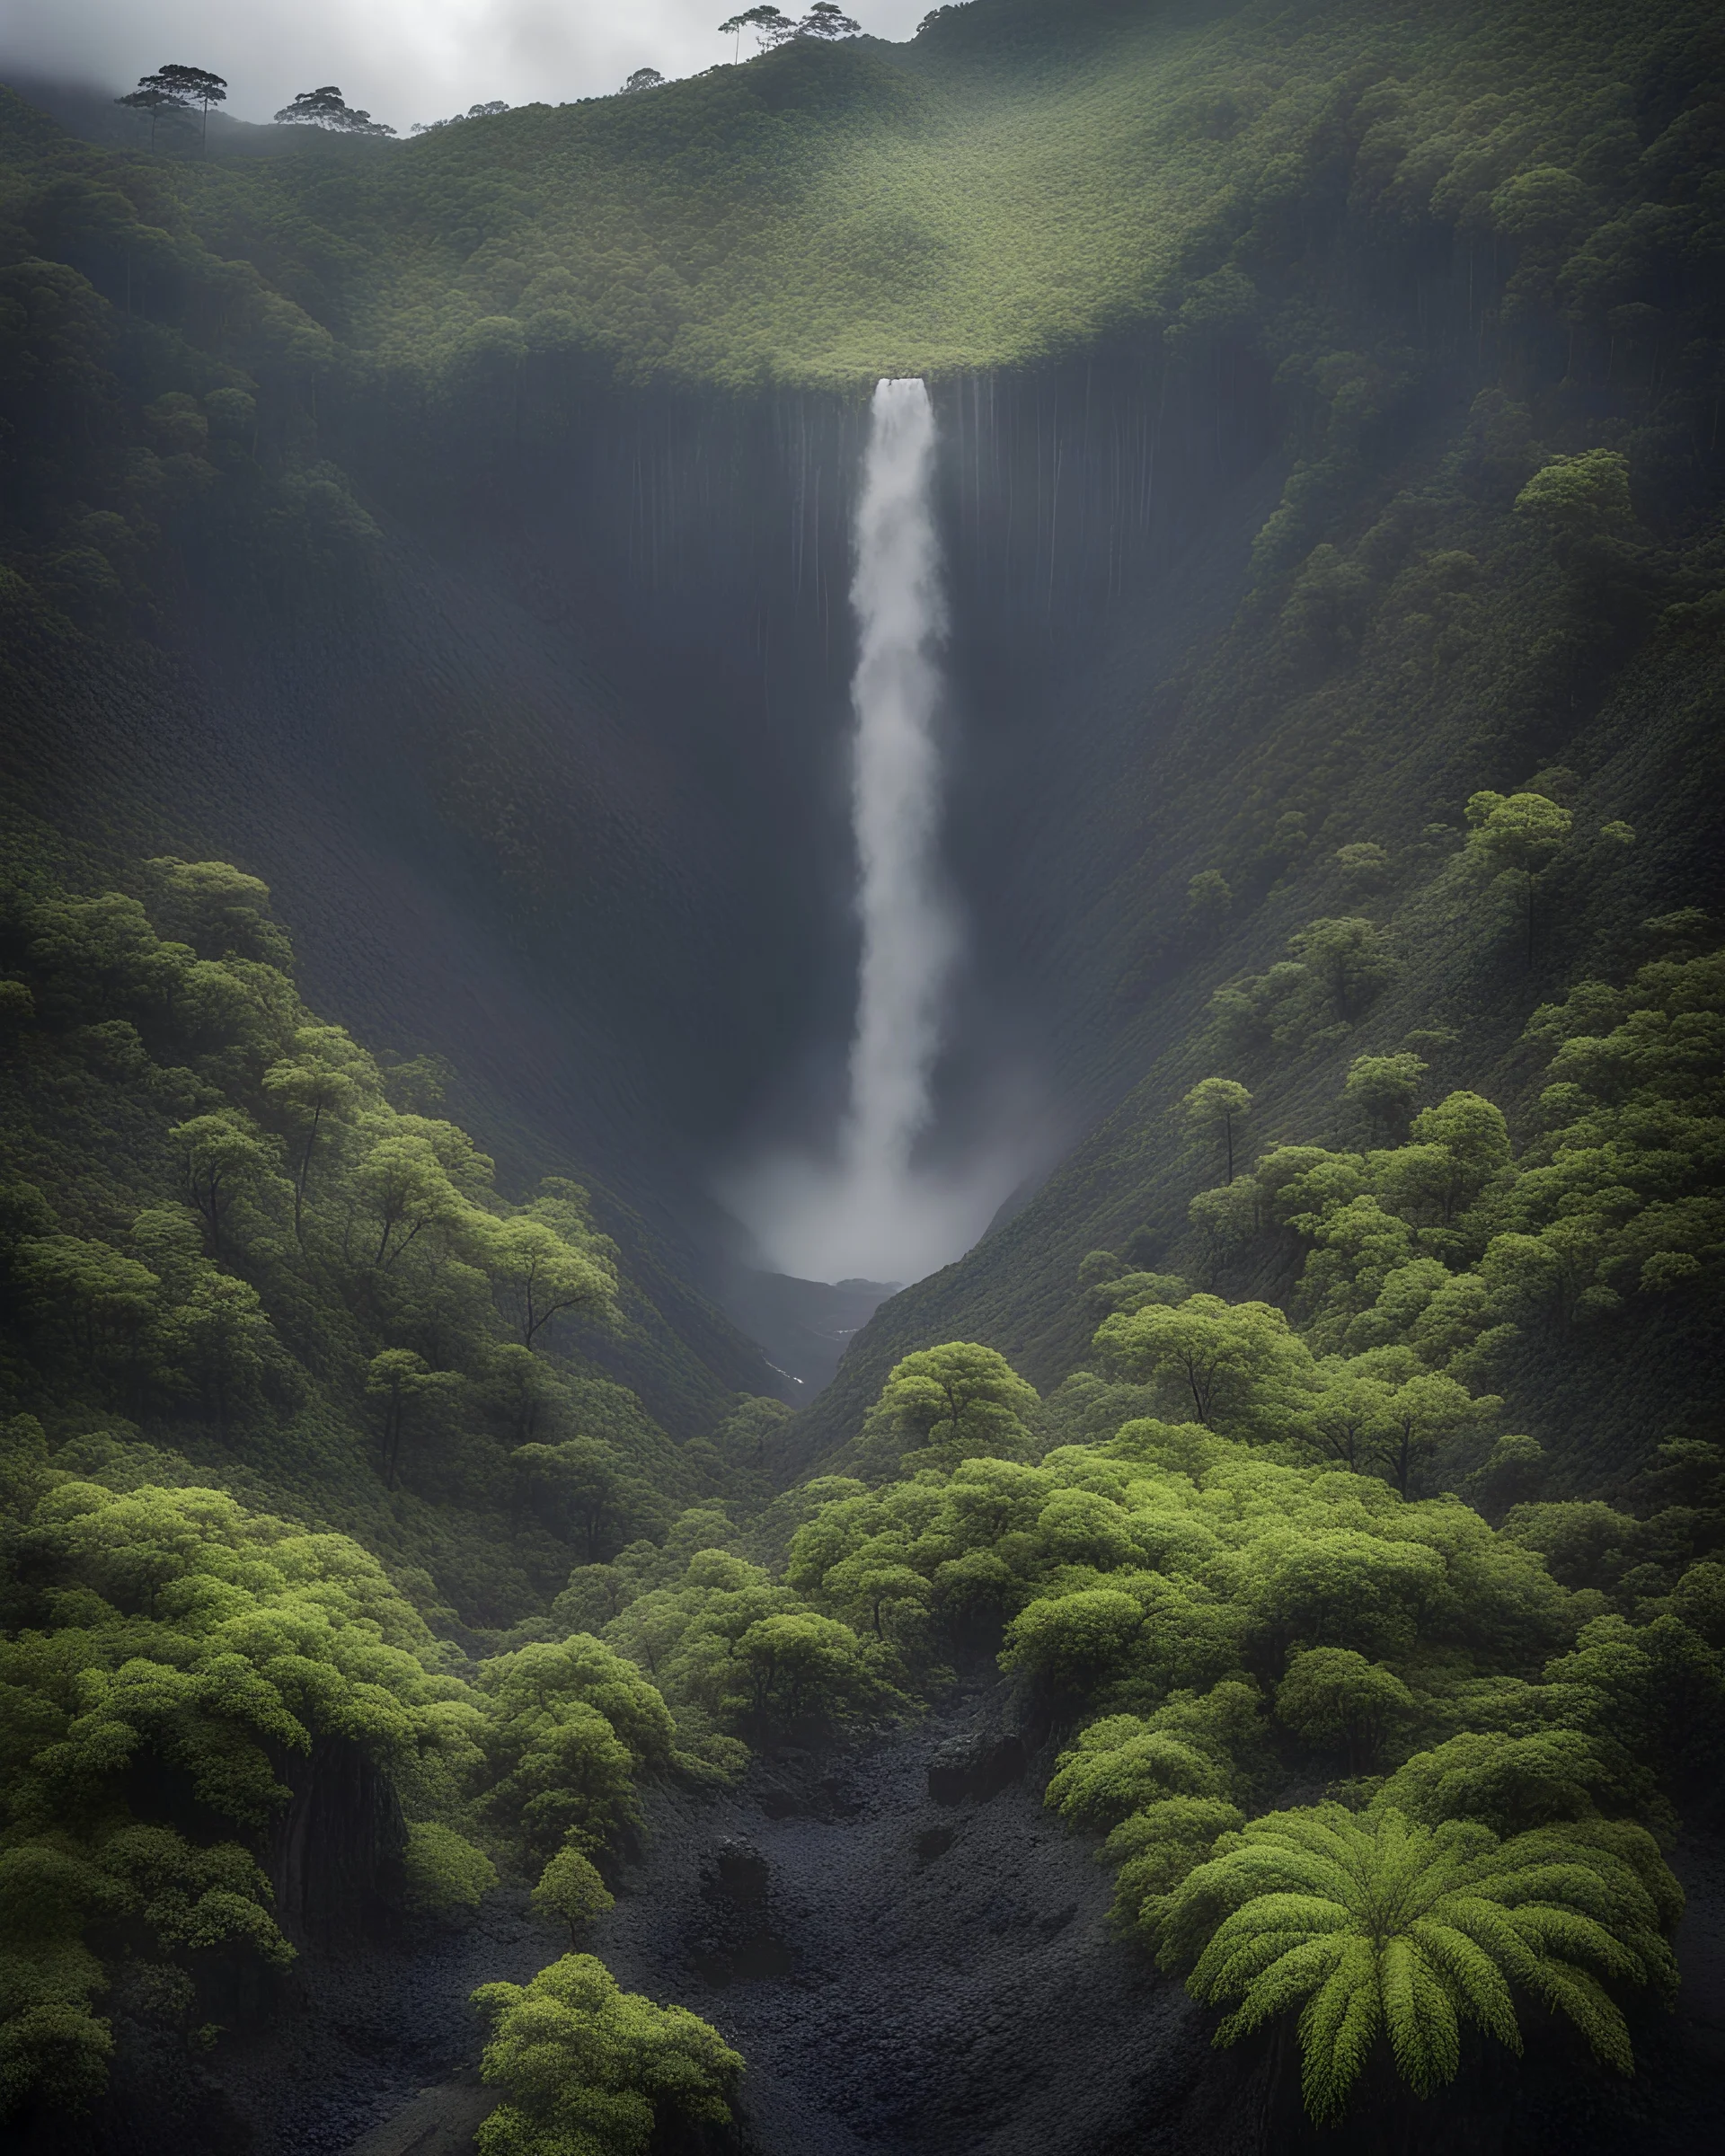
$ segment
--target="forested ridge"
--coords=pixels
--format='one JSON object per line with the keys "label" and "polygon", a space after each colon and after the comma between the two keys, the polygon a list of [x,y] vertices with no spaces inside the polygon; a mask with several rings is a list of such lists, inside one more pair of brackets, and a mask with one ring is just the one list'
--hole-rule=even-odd
{"label": "forested ridge", "polygon": [[[562,1946],[538,1975],[472,1990],[490,2156],[774,2156],[786,2115],[754,2103],[736,2002],[712,1939],[778,1894],[758,1850],[722,1838],[645,1996],[616,1975],[655,1833],[845,1814],[845,1774],[979,1696],[1007,1736],[927,1772],[978,1820],[1015,1776],[1113,1879],[1106,1966],[1200,2017],[1156,2045],[1244,2046],[1231,2112],[1163,2114],[1123,2071],[1108,2148],[1453,2142],[1659,2152],[1694,2137],[1716,2037],[1688,1992],[1725,1768],[1725,1466],[1716,1403],[1725,1225],[1725,969],[1719,882],[1723,43],[1706,7],[1138,6],[983,0],[935,12],[910,44],[801,42],[637,95],[482,116],[403,144],[320,139],[270,159],[95,148],[0,91],[0,596],[9,787],[0,889],[0,2106],[24,2148],[81,2152],[282,2144],[246,2078],[342,1965],[434,1966],[506,1904]],[[1066,1141],[969,1255],[884,1304],[812,1404],[720,1316],[699,1157],[798,1001],[843,895],[809,888],[845,671],[844,534],[860,390],[898,371],[927,376],[942,426],[957,693],[972,762],[951,818],[986,973],[1020,968]],[[845,2114],[858,2149],[953,2145],[932,2092],[923,2125]],[[824,2076],[818,1983],[792,1974],[812,2085]]]}

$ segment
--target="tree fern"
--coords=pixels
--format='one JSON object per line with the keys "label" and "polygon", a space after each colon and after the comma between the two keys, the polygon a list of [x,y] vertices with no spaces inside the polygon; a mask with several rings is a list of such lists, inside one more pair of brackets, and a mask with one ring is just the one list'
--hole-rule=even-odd
{"label": "tree fern", "polygon": [[1228,2008],[1215,2041],[1225,2046],[1279,2014],[1298,2009],[1305,2102],[1315,2120],[1337,2118],[1380,2037],[1387,2037],[1399,2075],[1423,2096],[1452,2079],[1459,2066],[1461,2027],[1470,2023],[1518,2052],[1522,2046],[1512,1993],[1528,1993],[1573,2023],[1598,2057],[1626,2074],[1634,2064],[1627,2029],[1607,1985],[1652,1986],[1668,2000],[1676,1975],[1664,1931],[1681,1908],[1681,1895],[1644,1830],[1599,1820],[1542,1828],[1505,1841],[1471,1821],[1421,1826],[1390,1807],[1358,1817],[1332,1805],[1267,1816],[1232,1835],[1172,1893],[1164,1924],[1163,1964],[1194,1961],[1188,1988],[1210,2003]]}

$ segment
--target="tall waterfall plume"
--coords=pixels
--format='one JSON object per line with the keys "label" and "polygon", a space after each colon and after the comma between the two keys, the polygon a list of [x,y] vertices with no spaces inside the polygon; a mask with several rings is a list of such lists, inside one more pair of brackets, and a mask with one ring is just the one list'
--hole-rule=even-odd
{"label": "tall waterfall plume", "polygon": [[876,386],[856,525],[852,601],[859,643],[853,687],[851,805],[861,947],[855,1026],[849,1056],[847,1106],[829,1159],[779,1156],[757,1166],[726,1193],[778,1267],[806,1277],[914,1278],[960,1254],[979,1233],[1016,1175],[998,1159],[956,1174],[915,1162],[933,1117],[933,1087],[964,947],[960,920],[941,870],[944,777],[940,735],[942,683],[938,656],[946,622],[933,498],[936,420],[923,380],[884,379]]}
{"label": "tall waterfall plume", "polygon": [[854,686],[853,826],[859,866],[858,907],[862,933],[858,1012],[850,1064],[850,1102],[841,1141],[841,1170],[854,1190],[903,1189],[915,1142],[928,1124],[932,1071],[942,1043],[942,1007],[960,950],[958,922],[942,885],[938,858],[943,776],[935,733],[941,687],[935,652],[945,624],[931,495],[934,446],[934,414],[923,381],[883,380],[876,388],[863,490],[857,517],[857,554],[852,596],[860,641]]}

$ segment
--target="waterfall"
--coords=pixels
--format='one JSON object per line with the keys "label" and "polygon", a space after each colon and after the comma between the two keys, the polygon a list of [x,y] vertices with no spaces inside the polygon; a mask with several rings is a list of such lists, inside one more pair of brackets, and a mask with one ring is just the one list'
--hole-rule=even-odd
{"label": "waterfall", "polygon": [[852,817],[859,873],[857,903],[862,935],[858,1013],[850,1061],[850,1100],[839,1152],[844,1179],[858,1192],[902,1187],[908,1178],[912,1148],[929,1121],[931,1078],[942,1042],[942,1005],[960,950],[957,920],[941,886],[938,854],[943,777],[935,731],[941,685],[935,651],[945,623],[931,499],[934,446],[934,415],[923,381],[882,380],[874,393],[871,433],[856,529],[856,562],[852,596],[860,643],[854,685]]}
{"label": "waterfall", "polygon": [[849,1052],[847,1100],[833,1155],[821,1161],[780,1153],[732,1180],[723,1192],[776,1267],[808,1278],[913,1279],[959,1255],[977,1238],[1021,1170],[996,1149],[958,1171],[916,1164],[914,1156],[933,1119],[933,1084],[964,947],[960,916],[942,879],[940,849],[944,781],[939,729],[942,686],[938,654],[946,623],[933,499],[936,437],[933,406],[922,379],[886,379],[876,385],[857,517],[851,598],[859,643],[852,691],[851,823],[857,865],[856,908],[861,946],[855,1024]]}

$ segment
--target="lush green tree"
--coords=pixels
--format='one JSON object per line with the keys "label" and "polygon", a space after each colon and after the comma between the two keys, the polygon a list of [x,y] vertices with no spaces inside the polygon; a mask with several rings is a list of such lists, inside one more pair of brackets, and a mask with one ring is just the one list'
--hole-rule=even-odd
{"label": "lush green tree", "polygon": [[153,879],[155,915],[166,939],[189,946],[205,961],[237,958],[288,969],[294,958],[288,935],[270,917],[270,893],[263,882],[221,861],[188,862],[171,856],[154,859],[145,864]]}
{"label": "lush green tree", "polygon": [[669,1765],[673,1752],[673,1724],[662,1696],[633,1664],[595,1637],[576,1634],[557,1642],[540,1642],[489,1660],[481,1674],[481,1691],[491,1703],[504,1749],[530,1741],[539,1718],[571,1701],[589,1705],[610,1723],[641,1772],[659,1772]]}
{"label": "lush green tree", "polygon": [[[0,1642],[0,1795],[7,1831],[0,1859],[0,2103],[78,2104],[98,2091],[111,2046],[108,2025],[90,2010],[122,1948],[159,1971],[162,1996],[188,1999],[189,1973],[213,1952],[280,1966],[291,1957],[272,1914],[269,1885],[250,1847],[290,1798],[282,1768],[321,1744],[350,1745],[401,1772],[461,1742],[465,1686],[438,1673],[440,1656],[424,1623],[358,1545],[253,1513],[209,1488],[110,1489],[51,1467],[39,1471],[37,1501],[19,1529],[27,1562],[9,1586],[9,1628]],[[154,1811],[167,1790],[199,1828],[169,1825]]]}
{"label": "lush green tree", "polygon": [[212,105],[225,102],[226,99],[226,80],[208,70],[180,64],[165,64],[146,81],[169,90],[187,104],[200,107],[203,116],[203,138],[207,144],[208,110]]}
{"label": "lush green tree", "polygon": [[729,19],[719,26],[719,35],[732,35],[739,46],[740,36],[745,30],[752,31],[761,49],[770,49],[796,35],[797,24],[774,5],[756,5]]}
{"label": "lush green tree", "polygon": [[226,1109],[192,1118],[170,1133],[179,1158],[182,1193],[203,1221],[212,1255],[219,1257],[232,1239],[231,1229],[243,1201],[265,1204],[282,1184],[271,1149],[240,1110]]}
{"label": "lush green tree", "polygon": [[743,2063],[710,2026],[680,2007],[659,2008],[640,1995],[623,1993],[603,1966],[591,1957],[572,1954],[551,1965],[524,1987],[500,1982],[480,1987],[473,2000],[491,2031],[481,2061],[483,2080],[506,2099],[480,2127],[476,2143],[482,2156],[645,2156],[657,2134],[730,2125],[730,2100]]}
{"label": "lush green tree", "polygon": [[348,107],[338,86],[331,84],[296,94],[288,105],[278,110],[273,117],[277,125],[313,125],[327,131],[372,137],[388,137],[395,132],[394,128],[373,120],[367,110]]}
{"label": "lush green tree", "polygon": [[[1262,1192],[1255,1179],[1247,1175],[1222,1187],[1198,1193],[1188,1205],[1188,1219],[1202,1239],[1209,1279],[1213,1283],[1223,1267],[1257,1235],[1263,1224]],[[1138,1275],[1108,1284],[1105,1306],[1128,1310],[1147,1301],[1173,1302],[1184,1299],[1186,1283],[1176,1279],[1167,1285],[1174,1291],[1170,1294],[1157,1277]]]}
{"label": "lush green tree", "polygon": [[1678,1778],[1715,1773],[1725,1753],[1725,1659],[1677,1616],[1668,1613],[1641,1626],[1616,1615],[1597,1617],[1582,1628],[1572,1651],[1550,1664],[1546,1672],[1567,1721],[1594,1736],[1622,1743],[1659,1772]]}
{"label": "lush green tree", "polygon": [[1628,459],[1619,451],[1599,448],[1550,460],[1528,480],[1515,501],[1516,514],[1547,524],[1570,538],[1616,534],[1632,527],[1634,518],[1629,487]]}
{"label": "lush green tree", "polygon": [[1402,1498],[1411,1496],[1415,1482],[1423,1479],[1440,1446],[1502,1405],[1494,1395],[1476,1399],[1461,1382],[1444,1374],[1423,1370],[1411,1349],[1371,1350],[1360,1361],[1383,1365],[1392,1379],[1376,1430],[1376,1454]]}
{"label": "lush green tree", "polygon": [[878,1639],[902,1643],[931,1604],[932,1585],[908,1560],[908,1546],[887,1537],[877,1537],[825,1571],[821,1582],[822,1594],[836,1606],[866,1626]]}
{"label": "lush green tree", "polygon": [[543,1515],[579,1546],[589,1566],[646,1532],[664,1530],[668,1511],[665,1502],[641,1477],[630,1473],[615,1448],[596,1438],[576,1438],[554,1444],[531,1444],[516,1448],[510,1459],[525,1494],[536,1499]]}
{"label": "lush green tree", "polygon": [[545,1865],[530,1898],[534,1907],[541,1915],[558,1917],[568,1925],[572,1947],[576,1947],[589,1926],[615,1905],[614,1899],[595,1867],[579,1848],[571,1845],[558,1851]]}
{"label": "lush green tree", "polygon": [[1229,2009],[1216,2039],[1225,2045],[1297,2007],[1306,2108],[1320,2122],[1340,2117],[1377,2043],[1387,2037],[1400,2076],[1423,2096],[1453,2079],[1460,2063],[1460,2028],[1468,2022],[1519,2053],[1522,2049],[1513,1993],[1519,1990],[1573,2023],[1597,2056],[1625,2074],[1633,2071],[1629,2031],[1606,1984],[1675,1992],[1676,1964],[1661,1931],[1661,1908],[1632,1866],[1573,1829],[1556,1827],[1501,1841],[1482,1825],[1454,1822],[1429,1830],[1389,1807],[1359,1817],[1330,1805],[1254,1820],[1180,1885],[1168,1926],[1164,1959],[1195,1961],[1189,1984],[1195,1996]]}
{"label": "lush green tree", "polygon": [[266,1367],[266,1356],[273,1337],[258,1294],[249,1283],[201,1265],[187,1297],[172,1310],[164,1333],[168,1354],[195,1378],[206,1409],[225,1442],[230,1437],[235,1407],[252,1393]]}
{"label": "lush green tree", "polygon": [[134,1358],[140,1336],[158,1310],[160,1280],[146,1266],[97,1241],[61,1234],[20,1240],[10,1260],[13,1281],[45,1327],[59,1327],[84,1368],[94,1374],[105,1354]]}
{"label": "lush green tree", "polygon": [[414,1823],[409,1826],[403,1860],[405,1906],[416,1915],[439,1915],[478,1909],[485,1893],[499,1884],[496,1867],[486,1854],[448,1825],[434,1821]]}
{"label": "lush green tree", "polygon": [[[369,1261],[376,1269],[394,1266],[427,1232],[470,1224],[472,1210],[428,1130],[409,1127],[380,1136],[366,1156],[358,1179],[359,1191],[369,1205],[378,1233]],[[476,1231],[482,1237],[490,1233],[490,1223]]]}
{"label": "lush green tree", "polygon": [[1184,907],[1184,917],[1195,934],[1208,940],[1220,932],[1233,910],[1234,894],[1225,877],[1215,869],[1201,870],[1189,881]]}
{"label": "lush green tree", "polygon": [[1387,1380],[1341,1356],[1325,1357],[1318,1366],[1319,1388],[1300,1409],[1299,1425],[1302,1440],[1320,1454],[1355,1472],[1369,1472],[1382,1440],[1392,1387]]}
{"label": "lush green tree", "polygon": [[403,1435],[413,1414],[439,1393],[447,1392],[454,1381],[451,1374],[435,1371],[411,1348],[385,1348],[371,1359],[367,1374],[367,1394],[378,1404],[386,1488],[394,1489],[397,1482]]}
{"label": "lush green tree", "polygon": [[1347,1648],[1313,1648],[1294,1656],[1275,1695],[1277,1718],[1300,1739],[1315,1749],[1342,1752],[1351,1774],[1368,1773],[1394,1727],[1413,1710],[1413,1696],[1394,1672]]}
{"label": "lush green tree", "polygon": [[1334,857],[1337,868],[1350,895],[1364,896],[1381,890],[1389,880],[1390,856],[1387,849],[1375,841],[1352,842],[1338,849]]}
{"label": "lush green tree", "polygon": [[1096,1333],[1096,1343],[1137,1380],[1165,1379],[1178,1386],[1189,1398],[1195,1420],[1208,1427],[1285,1409],[1291,1395],[1309,1381],[1310,1360],[1279,1310],[1262,1303],[1229,1303],[1214,1295],[1199,1294],[1172,1307],[1154,1303],[1108,1319]]}
{"label": "lush green tree", "polygon": [[1391,976],[1393,964],[1385,935],[1367,919],[1353,916],[1316,920],[1290,939],[1289,949],[1316,984],[1331,1015],[1342,1024],[1355,1022]]}
{"label": "lush green tree", "polygon": [[1237,1082],[1212,1076],[1202,1081],[1181,1100],[1180,1112],[1184,1128],[1192,1139],[1218,1148],[1225,1166],[1225,1184],[1233,1183],[1236,1138],[1251,1110],[1252,1098],[1248,1090]]}
{"label": "lush green tree", "polygon": [[1244,1598],[1255,1629],[1274,1652],[1294,1645],[1349,1647],[1368,1657],[1406,1652],[1412,1647],[1434,1599],[1443,1589],[1446,1568],[1441,1553],[1425,1543],[1371,1533],[1357,1515],[1348,1524],[1344,1514],[1327,1524],[1314,1519],[1261,1536],[1246,1552]]}
{"label": "lush green tree", "polygon": [[1095,1722],[1083,1732],[1075,1747],[1063,1753],[1046,1792],[1046,1802],[1075,1825],[1108,1832],[1135,1814],[1172,1797],[1224,1798],[1228,1793],[1228,1778],[1222,1765],[1204,1748],[1137,1717],[1115,1715]]}
{"label": "lush green tree", "polygon": [[[1556,1824],[1625,1817],[1650,1807],[1652,1778],[1632,1765],[1622,1746],[1609,1737],[1558,1727],[1518,1734],[1504,1730],[1466,1730],[1406,1761],[1384,1781],[1374,1803],[1398,1808],[1411,1819],[1432,1827],[1452,1819],[1475,1819],[1503,1837]],[[1643,1835],[1654,1859],[1658,1849]]]}
{"label": "lush green tree", "polygon": [[851,1626],[813,1612],[791,1610],[763,1616],[751,1623],[738,1640],[735,1654],[748,1692],[751,1719],[757,1727],[792,1729],[811,1722],[831,1726],[862,1718],[892,1703],[895,1695]]}
{"label": "lush green tree", "polygon": [[1384,1056],[1362,1056],[1351,1062],[1343,1090],[1343,1104],[1365,1127],[1367,1137],[1382,1140],[1398,1138],[1405,1132],[1427,1065],[1411,1051]]}
{"label": "lush green tree", "polygon": [[862,24],[845,13],[835,0],[814,0],[810,9],[798,22],[795,32],[799,37],[827,40],[854,38],[861,34]]}
{"label": "lush green tree", "polygon": [[1009,1625],[1002,1660],[1007,1667],[1022,1670],[1052,1691],[1066,1694],[1084,1694],[1121,1667],[1144,1629],[1146,1612],[1134,1596],[1113,1587],[1101,1586],[1031,1601]]}
{"label": "lush green tree", "polygon": [[341,1028],[309,1025],[296,1029],[293,1055],[270,1066],[262,1080],[265,1095],[293,1124],[298,1143],[293,1171],[296,1233],[303,1233],[304,1211],[314,1157],[325,1118],[334,1118],[363,1095],[369,1064]]}
{"label": "lush green tree", "polygon": [[1111,1916],[1116,1926],[1154,1951],[1161,1942],[1178,1886],[1213,1851],[1219,1837],[1236,1832],[1244,1823],[1244,1815],[1236,1805],[1216,1797],[1176,1796],[1159,1798],[1133,1813],[1110,1833],[1102,1853],[1119,1863]]}
{"label": "lush green tree", "polygon": [[547,1221],[527,1213],[496,1224],[486,1221],[479,1239],[483,1261],[521,1345],[531,1349],[542,1330],[556,1317],[576,1309],[598,1309],[608,1302],[615,1289],[615,1277],[600,1259],[571,1242]]}
{"label": "lush green tree", "polygon": [[137,88],[117,98],[114,102],[129,110],[147,116],[150,127],[148,146],[153,152],[157,123],[167,112],[181,112],[189,110],[186,99],[164,84],[158,77],[146,76],[140,79]]}
{"label": "lush green tree", "polygon": [[568,1845],[591,1857],[615,1844],[639,1818],[635,1778],[668,1768],[674,1751],[671,1716],[660,1693],[635,1665],[594,1637],[576,1634],[559,1643],[541,1642],[491,1659],[482,1667],[478,1687],[488,1711],[479,1736],[483,1765],[475,1767],[482,1810],[543,1865]]}
{"label": "lush green tree", "polygon": [[1411,1127],[1411,1143],[1393,1152],[1372,1155],[1370,1166],[1379,1195],[1393,1209],[1413,1217],[1426,1217],[1447,1226],[1472,1205],[1492,1180],[1511,1165],[1512,1151],[1507,1123],[1499,1108],[1475,1092],[1457,1091],[1415,1117]]}
{"label": "lush green tree", "polygon": [[1039,1406],[1038,1396],[996,1350],[974,1343],[953,1342],[913,1353],[893,1367],[868,1418],[863,1434],[864,1451],[880,1464],[896,1463],[903,1472],[925,1465],[949,1468],[976,1456],[1021,1457],[1031,1448],[1030,1423]]}
{"label": "lush green tree", "polygon": [[555,1701],[529,1718],[518,1717],[485,1736],[490,1782],[482,1800],[485,1815],[510,1832],[529,1854],[545,1861],[565,1844],[597,1853],[637,1820],[631,1754],[603,1714],[582,1700]]}
{"label": "lush green tree", "polygon": [[1472,831],[1469,852],[1491,872],[1517,878],[1525,914],[1526,960],[1531,967],[1535,948],[1535,894],[1539,876],[1567,844],[1573,824],[1571,812],[1542,794],[1526,791],[1507,796],[1483,790],[1469,799],[1466,814]]}
{"label": "lush green tree", "polygon": [[625,80],[622,86],[622,94],[635,94],[664,84],[666,79],[660,72],[650,66],[643,66],[633,71]]}

